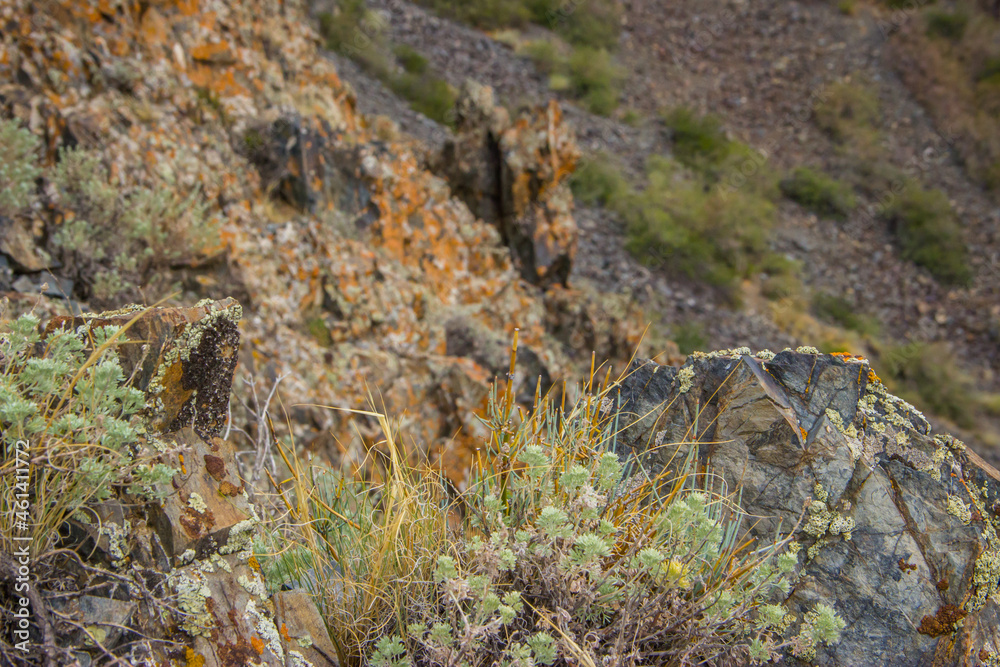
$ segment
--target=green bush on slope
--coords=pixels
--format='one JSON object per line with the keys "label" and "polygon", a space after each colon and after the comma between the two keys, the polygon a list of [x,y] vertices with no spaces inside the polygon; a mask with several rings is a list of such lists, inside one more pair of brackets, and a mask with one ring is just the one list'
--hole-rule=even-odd
{"label": "green bush on slope", "polygon": [[856,203],[852,189],[847,185],[808,167],[800,167],[793,170],[789,176],[780,182],[780,189],[785,196],[820,216],[843,219],[852,211]]}
{"label": "green bush on slope", "polygon": [[668,115],[675,128],[675,154],[690,170],[670,158],[654,156],[646,163],[646,187],[638,191],[628,186],[620,170],[609,157],[600,155],[582,161],[571,183],[575,195],[586,203],[600,203],[621,214],[627,230],[626,246],[640,261],[663,267],[729,290],[732,295],[739,280],[764,271],[768,274],[768,298],[785,298],[798,290],[797,265],[770,251],[768,240],[775,214],[773,181],[760,156],[744,145],[725,138],[716,120],[695,118],[692,113],[682,109]]}
{"label": "green bush on slope", "polygon": [[902,257],[925,268],[941,282],[956,285],[969,285],[972,275],[962,233],[946,195],[938,189],[927,190],[912,181],[884,212],[884,216],[893,226],[900,243]]}
{"label": "green bush on slope", "polygon": [[[64,264],[60,273],[76,282],[78,294],[98,304],[112,303],[140,287],[156,282],[171,264],[187,258],[196,258],[218,246],[219,222],[209,211],[209,204],[196,186],[186,194],[164,183],[123,193],[111,183],[107,169],[96,152],[79,149],[62,150],[54,166],[42,168],[36,151],[39,142],[15,121],[0,121],[0,137],[10,141],[3,149],[11,160],[0,168],[0,181],[7,185],[0,193],[0,216],[13,217],[38,204],[62,214],[49,229],[49,251]],[[35,181],[41,177],[49,187],[38,188]]]}

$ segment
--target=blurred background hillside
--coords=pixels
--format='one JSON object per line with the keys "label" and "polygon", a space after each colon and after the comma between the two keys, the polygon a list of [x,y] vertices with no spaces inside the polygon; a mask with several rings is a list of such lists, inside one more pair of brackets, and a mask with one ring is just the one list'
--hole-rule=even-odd
{"label": "blurred background hillside", "polygon": [[372,395],[400,420],[404,437],[461,485],[473,458],[490,381],[505,373],[512,332],[520,337],[517,397],[525,405],[604,364],[620,370],[633,354],[678,364],[690,351],[748,347],[753,351],[802,346],[867,356],[888,386],[995,463],[1000,459],[1000,6],[992,0],[670,1],[660,0],[347,0],[222,2],[218,0],[0,0],[0,284],[10,314],[98,311],[131,302],[188,304],[232,295],[244,305],[242,362],[232,422],[252,433],[261,403],[276,383],[297,442],[328,458],[360,463],[381,434],[375,421],[312,406],[363,406]]}

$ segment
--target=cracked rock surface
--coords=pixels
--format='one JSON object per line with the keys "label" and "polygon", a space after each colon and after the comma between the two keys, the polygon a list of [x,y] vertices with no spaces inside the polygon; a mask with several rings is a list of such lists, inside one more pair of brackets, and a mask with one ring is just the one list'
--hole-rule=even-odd
{"label": "cracked rock surface", "polygon": [[620,453],[636,452],[656,472],[676,465],[696,445],[700,461],[721,475],[729,492],[741,487],[743,509],[757,521],[748,534],[766,541],[790,531],[805,548],[800,553],[801,576],[787,598],[788,606],[800,616],[820,602],[831,605],[847,624],[838,644],[818,650],[818,665],[976,665],[1000,646],[1000,473],[952,436],[933,435],[923,415],[888,392],[864,358],[793,351],[753,356],[748,349],[693,355],[679,368],[636,361],[620,389],[620,405],[632,422],[619,439]]}

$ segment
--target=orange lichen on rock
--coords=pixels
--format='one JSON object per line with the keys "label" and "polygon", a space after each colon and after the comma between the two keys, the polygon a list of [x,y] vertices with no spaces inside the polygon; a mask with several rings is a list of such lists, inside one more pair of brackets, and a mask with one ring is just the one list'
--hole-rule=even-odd
{"label": "orange lichen on rock", "polygon": [[196,652],[192,648],[188,647],[185,650],[186,667],[204,667],[205,663],[205,659],[204,656]]}
{"label": "orange lichen on rock", "polygon": [[960,608],[950,604],[944,604],[938,610],[935,615],[927,615],[922,618],[918,631],[919,633],[933,637],[938,637],[955,631],[957,623],[967,616],[967,612]]}

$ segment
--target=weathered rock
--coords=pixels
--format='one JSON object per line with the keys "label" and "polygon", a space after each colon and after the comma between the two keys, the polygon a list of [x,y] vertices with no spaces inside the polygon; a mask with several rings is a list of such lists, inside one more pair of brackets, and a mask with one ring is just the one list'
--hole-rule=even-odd
{"label": "weathered rock", "polygon": [[[509,373],[511,350],[511,341],[503,339],[466,318],[456,317],[445,323],[446,337],[446,354],[451,356],[468,357],[486,369],[492,378],[504,378]],[[548,393],[553,384],[552,376],[539,355],[528,346],[522,345],[518,347],[514,381],[517,400],[522,404],[531,405],[538,389],[543,395]]]}
{"label": "weathered rock", "polygon": [[219,437],[224,427],[240,338],[237,324],[243,315],[240,305],[230,298],[220,302],[205,302],[191,308],[125,308],[119,311],[71,318],[52,318],[44,334],[67,328],[80,331],[111,325],[123,328],[116,350],[126,377],[146,394],[145,442],[160,452],[160,460],[178,470],[162,503],[139,504],[111,499],[95,507],[87,521],[74,521],[70,536],[76,539],[79,553],[94,564],[120,571],[129,562],[142,569],[147,586],[152,579],[171,593],[170,605],[159,608],[155,599],[145,604],[92,596],[84,597],[63,608],[65,613],[77,616],[112,647],[126,628],[187,645],[178,653],[154,643],[147,658],[159,665],[179,656],[186,664],[219,667],[303,665],[302,655],[331,656],[329,660],[312,664],[336,664],[332,647],[309,596],[286,594],[283,628],[294,627],[297,634],[282,633],[275,621],[275,604],[268,595],[251,543],[260,523],[239,477],[233,444]]}
{"label": "weathered rock", "polygon": [[12,261],[19,270],[26,272],[39,272],[52,267],[52,260],[36,243],[29,225],[26,220],[0,217],[0,254],[4,255]]}
{"label": "weathered rock", "polygon": [[282,591],[275,594],[273,599],[276,607],[276,619],[280,634],[299,649],[290,648],[289,652],[298,650],[304,659],[316,667],[327,665],[337,665],[336,652],[323,619],[305,591],[300,589],[289,591]]}
{"label": "weathered rock", "polygon": [[362,158],[357,148],[347,148],[338,141],[338,132],[323,118],[286,114],[269,123],[252,125],[243,134],[241,152],[246,155],[259,171],[264,188],[306,212],[310,213],[337,210],[353,219],[358,227],[366,227],[380,215],[362,178]]}
{"label": "weathered rock", "polygon": [[123,345],[119,354],[126,375],[135,374],[135,386],[150,397],[148,404],[153,426],[170,434],[190,425],[203,439],[218,436],[224,427],[229,403],[229,394],[239,346],[238,323],[242,316],[242,308],[234,299],[219,302],[209,302],[190,308],[152,309],[136,318],[142,307],[135,306],[94,316],[70,318],[54,318],[46,325],[46,334],[58,329],[75,328],[85,324],[94,327],[113,325],[127,327],[124,338],[141,344]]}
{"label": "weathered rock", "polygon": [[492,89],[467,81],[456,106],[456,138],[446,144],[439,159],[438,171],[446,175],[456,195],[465,201],[476,215],[498,227],[505,242],[510,248],[523,278],[539,285],[566,284],[575,253],[578,231],[572,215],[572,198],[566,180],[575,168],[579,152],[572,130],[564,123],[559,105],[554,101],[512,121],[505,109],[494,104]]}
{"label": "weathered rock", "polygon": [[699,458],[722,476],[731,492],[741,488],[743,509],[759,520],[749,534],[766,540],[797,525],[796,538],[807,547],[800,578],[786,602],[799,616],[819,601],[831,605],[848,624],[838,645],[820,648],[816,661],[822,665],[968,665],[996,654],[1000,643],[1000,473],[950,436],[933,436],[921,413],[888,392],[863,358],[790,352],[754,357],[745,349],[690,357],[680,369],[646,362],[636,363],[620,389],[621,406],[634,419],[617,442],[621,453],[636,452],[655,470],[677,465],[675,455],[699,443]]}

